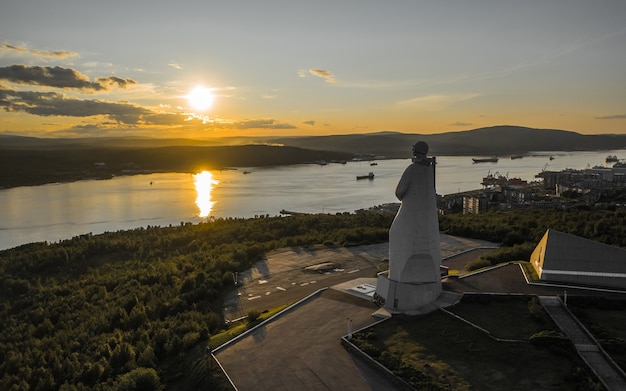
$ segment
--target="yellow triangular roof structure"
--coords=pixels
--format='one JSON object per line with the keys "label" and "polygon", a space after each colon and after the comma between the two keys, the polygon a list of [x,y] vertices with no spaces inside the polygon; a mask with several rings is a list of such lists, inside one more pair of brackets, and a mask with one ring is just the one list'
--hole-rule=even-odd
{"label": "yellow triangular roof structure", "polygon": [[536,247],[531,256],[530,261],[537,272],[541,280],[564,284],[569,284],[626,289],[626,249],[608,245],[584,238],[550,229],[548,229]]}

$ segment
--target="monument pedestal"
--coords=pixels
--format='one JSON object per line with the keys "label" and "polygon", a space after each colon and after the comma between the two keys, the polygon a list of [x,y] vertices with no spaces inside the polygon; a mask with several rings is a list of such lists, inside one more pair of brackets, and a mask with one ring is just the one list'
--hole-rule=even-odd
{"label": "monument pedestal", "polygon": [[415,314],[422,313],[424,307],[435,302],[439,297],[442,291],[442,285],[440,280],[429,282],[422,282],[418,283],[412,282],[402,282],[394,280],[388,278],[387,273],[380,273],[377,278],[376,297],[383,308],[392,314],[399,314],[401,313],[410,315]]}

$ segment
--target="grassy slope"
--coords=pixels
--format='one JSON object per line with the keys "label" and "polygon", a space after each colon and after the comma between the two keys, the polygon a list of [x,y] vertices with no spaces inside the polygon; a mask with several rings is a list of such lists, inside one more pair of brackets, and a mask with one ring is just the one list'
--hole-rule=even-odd
{"label": "grassy slope", "polygon": [[532,335],[542,330],[558,330],[545,314],[537,318],[530,313],[528,303],[529,297],[493,298],[484,298],[459,304],[451,310],[490,332],[493,337],[517,340],[517,342],[498,341],[479,330],[441,311],[418,318],[395,317],[355,337],[357,341],[374,346],[374,352],[378,352],[378,359],[406,379],[413,379],[413,385],[418,389],[437,389],[474,390],[575,390],[596,386],[589,382],[593,377],[578,358],[571,343],[567,350],[557,351],[537,347],[527,341]]}

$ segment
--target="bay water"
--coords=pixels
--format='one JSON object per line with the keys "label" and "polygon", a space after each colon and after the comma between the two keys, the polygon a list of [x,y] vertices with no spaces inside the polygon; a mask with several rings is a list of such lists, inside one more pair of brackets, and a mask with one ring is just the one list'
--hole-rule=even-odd
{"label": "bay water", "polygon": [[[150,226],[168,226],[187,222],[198,223],[213,218],[246,218],[264,215],[277,216],[282,210],[306,213],[335,213],[348,212],[397,201],[394,194],[395,188],[404,170],[410,163],[410,159],[376,160],[374,165],[367,161],[341,163],[313,164],[260,168],[255,167],[213,171],[206,173],[161,173],[117,177],[107,180],[93,180],[6,189],[0,191],[0,250],[28,243],[43,241],[53,242],[87,233],[99,233]],[[531,182],[541,170],[558,171],[568,168],[581,169],[597,166],[606,166],[605,159],[609,154],[626,160],[626,150],[584,152],[549,152],[531,153],[520,159],[501,157],[497,163],[473,163],[470,156],[437,156],[436,189],[438,194],[444,195],[481,188],[481,179],[489,174],[520,178]],[[355,178],[373,172],[375,176],[373,180]]]}

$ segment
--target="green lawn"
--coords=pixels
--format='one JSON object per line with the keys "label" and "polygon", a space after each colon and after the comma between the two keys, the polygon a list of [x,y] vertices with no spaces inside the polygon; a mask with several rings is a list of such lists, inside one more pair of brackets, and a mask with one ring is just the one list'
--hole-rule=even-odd
{"label": "green lawn", "polygon": [[292,304],[286,304],[266,311],[259,314],[257,319],[253,322],[249,322],[247,318],[233,324],[225,330],[210,337],[209,346],[213,349],[218,347],[243,333],[257,324],[268,319],[290,306]]}
{"label": "green lawn", "polygon": [[553,322],[541,306],[537,298],[525,296],[507,296],[465,295],[462,304],[448,309],[451,312],[490,332],[493,337],[498,339],[527,340],[534,334],[544,330],[551,330],[558,331],[558,327]]}
{"label": "green lawn", "polygon": [[[482,331],[442,311],[438,311],[428,315],[419,317],[394,317],[354,336],[354,341],[364,351],[374,357],[417,389],[444,390],[583,390],[603,389],[579,359],[572,344],[554,350],[525,341],[515,342],[499,342]],[[499,338],[526,340],[537,331],[555,329],[551,323],[543,324],[530,315],[527,296],[504,300],[497,297],[485,297],[482,302],[475,298],[468,303],[461,302],[453,311],[460,315],[472,314],[472,320]]]}

